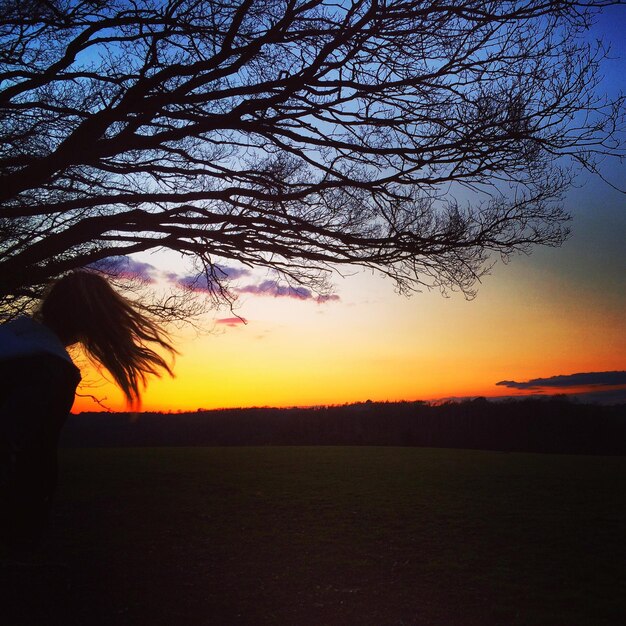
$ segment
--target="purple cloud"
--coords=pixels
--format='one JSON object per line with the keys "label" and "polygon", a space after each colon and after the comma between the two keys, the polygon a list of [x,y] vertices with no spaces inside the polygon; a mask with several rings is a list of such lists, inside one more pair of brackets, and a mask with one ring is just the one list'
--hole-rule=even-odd
{"label": "purple cloud", "polygon": [[197,275],[193,275],[178,277],[173,281],[180,286],[195,291],[208,291],[212,290],[212,285],[210,289],[210,284],[205,274],[201,274]]}
{"label": "purple cloud", "polygon": [[335,294],[331,294],[327,295],[321,295],[316,297],[316,302],[321,303],[331,301],[339,301],[340,299],[339,295]]}
{"label": "purple cloud", "polygon": [[546,378],[538,378],[523,382],[509,381],[504,380],[496,383],[496,385],[522,390],[538,390],[544,388],[555,388],[589,386],[609,386],[626,385],[626,371],[610,371],[606,372],[600,372],[580,373],[568,375],[559,375]]}
{"label": "purple cloud", "polygon": [[240,325],[244,325],[247,324],[247,320],[245,318],[235,317],[230,317],[228,318],[221,318],[216,320],[216,324],[223,325],[231,327],[236,327]]}
{"label": "purple cloud", "polygon": [[339,300],[339,296],[334,294],[317,296],[313,294],[310,290],[304,287],[294,287],[287,285],[280,285],[276,282],[271,280],[267,280],[257,284],[251,284],[237,288],[237,292],[243,294],[291,298],[301,300],[313,300],[320,302],[334,301]]}
{"label": "purple cloud", "polygon": [[223,274],[226,279],[235,280],[244,276],[248,276],[252,273],[248,268],[242,267],[235,268],[223,265],[215,264],[214,267],[219,271],[217,272]]}
{"label": "purple cloud", "polygon": [[270,280],[266,280],[258,284],[251,284],[237,289],[238,293],[252,294],[257,295],[270,295],[276,297],[289,297],[304,300],[313,298],[311,291],[303,287],[293,287],[280,285],[274,281]]}
{"label": "purple cloud", "polygon": [[[182,276],[172,273],[166,275],[168,280],[185,288],[195,291],[212,291],[217,286],[211,278],[207,279],[207,275],[204,273]],[[244,276],[248,276],[251,272],[246,268],[236,268],[218,264],[214,264],[213,267],[218,279],[229,280],[235,280]]]}
{"label": "purple cloud", "polygon": [[88,268],[109,274],[120,278],[135,279],[140,279],[150,283],[155,283],[154,274],[157,270],[152,264],[137,261],[127,256],[113,256],[96,262],[89,265]]}

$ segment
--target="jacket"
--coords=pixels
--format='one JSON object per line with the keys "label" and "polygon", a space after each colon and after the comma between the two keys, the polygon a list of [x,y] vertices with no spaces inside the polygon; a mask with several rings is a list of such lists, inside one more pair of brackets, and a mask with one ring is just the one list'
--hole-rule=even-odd
{"label": "jacket", "polygon": [[72,406],[80,375],[59,339],[46,327],[30,318],[23,317],[0,326],[0,540],[12,547],[21,547],[36,543],[45,527],[57,481],[57,449],[60,432]]}

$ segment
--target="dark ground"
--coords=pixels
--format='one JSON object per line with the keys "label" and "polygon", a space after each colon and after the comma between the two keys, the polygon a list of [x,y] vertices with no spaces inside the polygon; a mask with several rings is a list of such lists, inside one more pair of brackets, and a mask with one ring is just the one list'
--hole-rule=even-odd
{"label": "dark ground", "polygon": [[38,624],[71,626],[285,624],[289,625],[570,626],[619,626],[626,622],[626,457],[570,456],[391,447],[246,447],[236,448],[99,449],[63,451],[61,482],[48,539],[40,554],[0,560],[3,625]]}

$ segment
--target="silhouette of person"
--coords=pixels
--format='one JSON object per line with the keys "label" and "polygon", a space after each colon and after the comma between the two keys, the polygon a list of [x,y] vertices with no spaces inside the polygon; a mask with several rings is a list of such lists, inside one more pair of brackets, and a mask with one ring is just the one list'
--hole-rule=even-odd
{"label": "silhouette of person", "polygon": [[57,481],[57,447],[60,432],[72,406],[80,375],[65,347],[80,342],[90,358],[107,369],[132,406],[137,406],[148,375],[171,371],[165,360],[148,345],[159,346],[171,354],[176,353],[163,330],[113,289],[103,276],[87,271],[75,271],[61,278],[50,286],[32,317],[22,316],[0,326],[0,542],[10,549],[20,550],[36,547],[45,527]]}

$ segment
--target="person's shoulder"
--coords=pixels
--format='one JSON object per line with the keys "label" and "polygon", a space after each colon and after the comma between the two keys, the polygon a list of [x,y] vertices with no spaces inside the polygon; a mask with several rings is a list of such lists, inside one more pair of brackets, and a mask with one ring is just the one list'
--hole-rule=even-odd
{"label": "person's shoulder", "polygon": [[57,335],[42,323],[28,316],[21,316],[13,320],[0,325],[0,361],[13,360],[20,357],[35,356],[42,354],[52,355],[64,360],[71,364],[71,359],[65,347]]}

